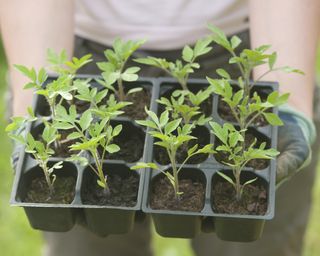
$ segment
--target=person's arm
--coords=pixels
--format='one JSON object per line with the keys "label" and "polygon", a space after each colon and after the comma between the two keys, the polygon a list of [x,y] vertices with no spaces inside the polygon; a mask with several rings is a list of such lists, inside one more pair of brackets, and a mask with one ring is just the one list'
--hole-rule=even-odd
{"label": "person's arm", "polygon": [[[319,0],[307,0],[303,1],[297,0],[270,0],[266,1],[250,0],[250,27],[252,46],[254,47],[264,44],[271,44],[274,51],[277,51],[278,55],[277,66],[289,66],[300,69],[305,72],[304,76],[296,74],[289,74],[281,72],[276,72],[269,75],[266,80],[278,81],[280,85],[280,92],[290,92],[289,105],[279,107],[279,113],[284,125],[279,127],[278,134],[278,150],[281,152],[277,159],[277,183],[278,187],[307,165],[311,159],[311,145],[315,138],[316,132],[314,124],[312,120],[313,114],[313,97],[315,78],[315,65],[317,42],[319,30],[320,4]],[[265,70],[257,69],[254,75],[259,76]]]}
{"label": "person's arm", "polygon": [[30,106],[32,101],[32,91],[22,89],[27,79],[13,68],[13,64],[22,64],[31,67],[39,68],[46,64],[46,52],[49,47],[59,52],[65,48],[70,56],[73,49],[74,27],[74,0],[0,0],[0,24],[1,32],[9,67],[10,83],[12,87],[13,97],[13,115],[18,116],[26,114],[26,107]]}
{"label": "person's arm", "polygon": [[[310,118],[312,117],[313,96],[313,92],[315,76],[315,64],[318,32],[319,34],[320,0],[307,0],[303,1],[299,0],[270,0],[264,1],[250,0],[250,29],[252,46],[256,47],[263,44],[272,44],[272,50],[277,51],[278,55],[277,66],[284,66],[288,65],[292,67],[297,68],[305,72],[304,76],[297,74],[289,74],[279,71],[269,75],[265,80],[271,80],[278,81],[280,85],[280,91],[285,92],[290,92],[289,104],[293,106]],[[263,70],[258,69],[254,75],[262,74]]]}

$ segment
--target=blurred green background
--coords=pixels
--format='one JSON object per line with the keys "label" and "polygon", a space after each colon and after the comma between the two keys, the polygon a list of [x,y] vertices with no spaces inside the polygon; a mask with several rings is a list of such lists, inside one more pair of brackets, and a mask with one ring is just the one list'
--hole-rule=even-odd
{"label": "blurred green background", "polygon": [[[5,116],[5,102],[6,84],[5,80],[6,66],[4,53],[0,42],[0,144],[0,164],[1,168],[0,173],[0,256],[17,256],[26,255],[37,256],[41,255],[42,241],[41,233],[30,228],[26,218],[22,209],[9,206],[9,198],[13,175],[10,166],[9,158],[11,149],[10,143],[4,131],[6,123]],[[304,245],[304,252],[303,256],[316,256],[320,255],[320,245],[319,241],[320,227],[320,223],[319,219],[320,213],[320,174],[317,177],[313,191],[313,205]],[[156,256],[193,256],[187,240],[179,239],[165,239],[155,235],[153,240]],[[318,79],[320,76],[320,51],[319,49],[317,60],[317,69]],[[320,169],[320,164],[317,168]]]}

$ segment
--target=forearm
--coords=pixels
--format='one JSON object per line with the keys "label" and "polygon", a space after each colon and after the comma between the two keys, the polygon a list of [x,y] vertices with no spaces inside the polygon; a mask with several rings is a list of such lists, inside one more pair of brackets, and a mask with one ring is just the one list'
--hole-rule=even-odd
{"label": "forearm", "polygon": [[31,106],[32,96],[32,91],[23,90],[23,86],[27,79],[13,69],[13,64],[21,64],[32,67],[38,68],[46,64],[46,50],[50,48],[60,51],[65,48],[70,55],[73,49],[74,25],[74,0],[9,0],[0,0],[0,22],[2,37],[9,66],[10,82],[13,94],[13,115],[24,115],[27,106]]}
{"label": "forearm", "polygon": [[[296,74],[288,74],[280,71],[272,73],[265,78],[268,80],[278,81],[280,85],[280,91],[285,92],[290,92],[290,96],[289,103],[310,117],[312,116],[313,91],[315,74],[315,64],[318,32],[319,34],[320,2],[317,0],[308,0],[304,1],[298,0],[270,0],[266,1],[250,0],[250,29],[252,46],[256,47],[263,44],[271,44],[273,50],[278,52],[277,66],[288,66],[298,68],[305,72],[304,76]],[[259,68],[255,72],[255,77],[264,72],[264,70]]]}

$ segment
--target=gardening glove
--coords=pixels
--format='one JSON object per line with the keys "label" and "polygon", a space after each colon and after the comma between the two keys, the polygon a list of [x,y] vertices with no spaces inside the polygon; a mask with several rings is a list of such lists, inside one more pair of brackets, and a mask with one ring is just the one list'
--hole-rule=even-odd
{"label": "gardening glove", "polygon": [[277,159],[277,173],[276,178],[277,188],[292,177],[296,173],[308,165],[311,160],[311,146],[316,138],[316,130],[313,121],[305,117],[304,114],[287,105],[279,106],[279,115],[285,125],[279,127],[278,132],[278,150],[280,153]]}

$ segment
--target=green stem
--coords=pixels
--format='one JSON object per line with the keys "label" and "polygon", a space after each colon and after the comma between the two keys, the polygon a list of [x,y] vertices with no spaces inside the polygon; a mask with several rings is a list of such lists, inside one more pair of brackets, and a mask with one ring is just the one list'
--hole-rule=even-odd
{"label": "green stem", "polygon": [[236,183],[235,181],[236,193],[236,200],[239,201],[241,200],[241,187],[240,178],[241,170],[237,169],[235,171],[236,176],[235,174]]}
{"label": "green stem", "polygon": [[178,172],[176,164],[175,156],[175,152],[173,151],[171,155],[168,149],[168,154],[171,162],[173,175],[174,179],[174,187],[176,199],[178,200],[180,199],[179,182],[178,176]]}
{"label": "green stem", "polygon": [[125,94],[124,92],[123,83],[121,78],[118,79],[118,83],[119,97],[120,101],[124,101],[125,99]]}
{"label": "green stem", "polygon": [[97,150],[92,150],[91,152],[93,157],[96,164],[97,169],[98,171],[98,175],[100,180],[104,185],[104,190],[105,194],[109,195],[110,193],[110,191],[104,175],[102,165],[100,161],[99,162],[99,158]]}

